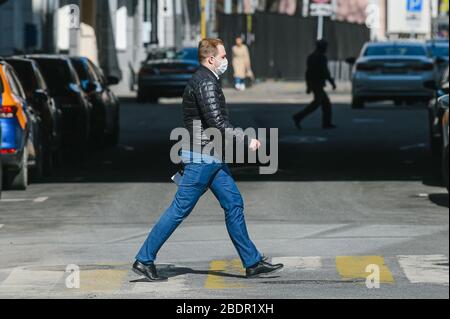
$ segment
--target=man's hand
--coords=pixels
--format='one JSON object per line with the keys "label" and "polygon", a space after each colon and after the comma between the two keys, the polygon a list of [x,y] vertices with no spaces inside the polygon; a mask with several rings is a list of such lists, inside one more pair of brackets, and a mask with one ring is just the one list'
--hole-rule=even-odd
{"label": "man's hand", "polygon": [[249,149],[254,152],[256,152],[261,146],[261,142],[256,139],[252,139],[250,143]]}

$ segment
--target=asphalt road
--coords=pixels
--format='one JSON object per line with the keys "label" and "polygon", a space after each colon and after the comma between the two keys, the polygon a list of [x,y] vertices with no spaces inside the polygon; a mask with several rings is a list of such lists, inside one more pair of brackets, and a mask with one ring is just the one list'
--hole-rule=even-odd
{"label": "asphalt road", "polygon": [[[86,162],[66,164],[56,175],[30,187],[27,192],[5,192],[0,205],[0,297],[7,298],[279,298],[449,298],[449,198],[440,181],[439,163],[431,157],[428,147],[427,114],[423,105],[397,108],[387,104],[370,106],[367,110],[354,111],[345,103],[334,106],[337,130],[321,131],[319,112],[304,122],[304,131],[294,129],[291,116],[299,107],[291,104],[231,104],[230,108],[233,121],[243,127],[280,128],[279,172],[272,176],[257,175],[257,167],[236,167],[233,171],[246,203],[246,214],[251,236],[264,254],[286,264],[286,269],[272,277],[253,280],[242,278],[243,271],[226,232],[222,210],[210,193],[205,194],[192,214],[161,251],[158,262],[161,273],[171,276],[167,283],[156,284],[145,282],[130,271],[131,263],[152,225],[172,200],[177,187],[169,181],[176,168],[169,161],[169,134],[173,128],[181,125],[180,105],[139,105],[130,100],[122,102],[122,137],[119,147],[97,152]],[[80,289],[69,289],[66,284],[71,275],[66,271],[68,265],[76,265],[81,270]],[[369,264],[379,274],[380,288],[369,289],[366,284]]]}

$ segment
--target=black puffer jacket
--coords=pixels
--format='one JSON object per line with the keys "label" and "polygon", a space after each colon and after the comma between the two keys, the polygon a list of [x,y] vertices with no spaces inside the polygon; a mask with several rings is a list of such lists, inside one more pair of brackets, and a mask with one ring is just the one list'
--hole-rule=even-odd
{"label": "black puffer jacket", "polygon": [[[209,128],[217,128],[222,133],[222,158],[225,159],[225,142],[226,132],[234,131],[234,135],[237,143],[244,143],[247,147],[250,141],[241,128],[236,128],[231,125],[224,95],[222,89],[220,81],[213,72],[204,66],[200,66],[199,70],[192,77],[184,91],[183,100],[183,112],[185,128],[189,131],[191,138],[191,142],[189,146],[191,151],[198,149],[203,152],[205,146],[212,142],[209,136],[205,135],[205,130]],[[182,145],[186,149],[187,145]]]}

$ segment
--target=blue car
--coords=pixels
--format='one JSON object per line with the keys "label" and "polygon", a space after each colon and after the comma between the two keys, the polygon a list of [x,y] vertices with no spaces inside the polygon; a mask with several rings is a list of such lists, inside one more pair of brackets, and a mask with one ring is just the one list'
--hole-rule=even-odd
{"label": "blue car", "polygon": [[4,61],[0,61],[0,87],[1,91],[0,104],[0,122],[2,134],[1,145],[1,151],[4,180],[5,189],[24,190],[28,187],[28,163],[30,151],[34,151],[34,147],[30,147],[31,142],[30,137],[30,124],[27,107],[26,97],[23,89],[13,68]]}
{"label": "blue car", "polygon": [[158,49],[149,53],[147,59],[143,63],[138,76],[138,102],[157,102],[159,97],[181,97],[188,82],[200,66],[198,59],[198,50],[195,48],[185,48],[181,50],[171,49]]}

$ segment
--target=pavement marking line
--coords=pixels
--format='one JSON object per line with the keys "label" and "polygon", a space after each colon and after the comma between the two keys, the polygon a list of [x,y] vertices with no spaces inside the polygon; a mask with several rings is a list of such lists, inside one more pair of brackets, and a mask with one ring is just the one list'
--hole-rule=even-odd
{"label": "pavement marking line", "polygon": [[238,276],[245,276],[245,270],[242,266],[241,260],[237,259],[232,260],[216,260],[211,262],[210,265],[209,273],[204,285],[204,288],[214,290],[230,289],[243,288],[248,287],[242,283],[233,282],[232,279],[236,279],[238,278],[227,277],[227,275],[232,275],[237,273]]}
{"label": "pavement marking line", "polygon": [[33,202],[37,203],[41,203],[46,201],[50,198],[48,197],[41,197],[34,199]]}
{"label": "pavement marking line", "polygon": [[449,260],[447,256],[441,255],[400,255],[398,258],[399,263],[406,276],[411,283],[416,284],[420,283],[427,284],[449,285]]}
{"label": "pavement marking line", "polygon": [[80,291],[85,293],[88,292],[118,292],[122,286],[125,279],[128,273],[128,270],[112,269],[102,269],[98,270],[82,270],[80,273]]}
{"label": "pavement marking line", "polygon": [[0,229],[4,227],[4,224],[0,224]]}
{"label": "pavement marking line", "polygon": [[156,283],[148,282],[136,282],[132,290],[132,294],[144,294],[155,293],[157,298],[161,296],[161,295],[172,294],[187,291],[191,289],[188,285],[188,279],[187,275],[179,275],[181,276],[172,277],[167,280],[169,281]]}
{"label": "pavement marking line", "polygon": [[366,272],[367,266],[372,265],[378,265],[380,268],[380,283],[389,284],[394,284],[394,279],[392,274],[388,267],[385,264],[385,259],[381,256],[340,256],[336,258],[336,264],[337,270],[339,274],[344,280],[359,279],[367,279],[370,274]]}
{"label": "pavement marking line", "polygon": [[271,263],[276,264],[280,263],[284,265],[286,270],[295,270],[299,269],[304,270],[319,270],[322,266],[322,262],[321,257],[277,257],[272,259]]}
{"label": "pavement marking line", "polygon": [[29,293],[38,294],[41,292],[47,292],[56,286],[63,277],[65,273],[62,271],[41,271],[29,270],[19,267],[13,269],[9,276],[0,284],[0,292],[6,293],[31,294]]}

